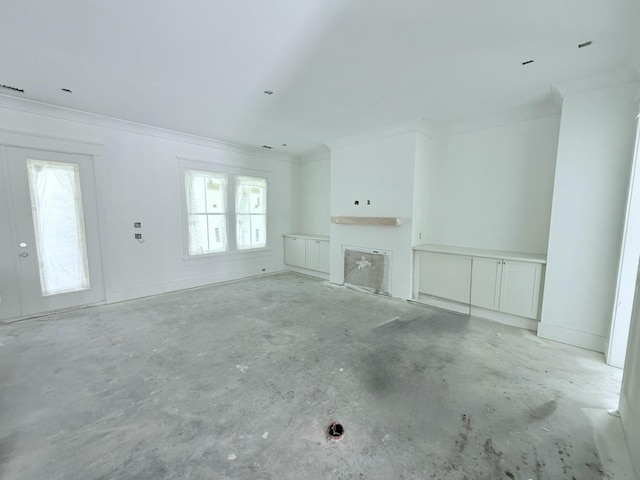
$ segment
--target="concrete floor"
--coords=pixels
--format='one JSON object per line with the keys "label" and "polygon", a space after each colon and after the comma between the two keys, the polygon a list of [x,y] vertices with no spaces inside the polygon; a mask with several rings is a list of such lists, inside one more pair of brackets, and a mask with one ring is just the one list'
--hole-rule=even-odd
{"label": "concrete floor", "polygon": [[[602,355],[536,338],[532,332],[350,290],[297,274],[287,273],[93,308],[0,326],[0,480],[29,479],[377,479],[565,479],[632,478],[618,420],[605,412],[616,407],[622,371],[604,365]],[[327,441],[325,428],[336,419],[347,428],[343,441]]]}

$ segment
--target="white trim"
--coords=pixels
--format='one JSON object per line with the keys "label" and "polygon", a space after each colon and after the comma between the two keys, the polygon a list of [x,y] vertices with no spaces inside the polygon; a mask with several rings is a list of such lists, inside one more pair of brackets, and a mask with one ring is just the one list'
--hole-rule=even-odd
{"label": "white trim", "polygon": [[265,265],[265,271],[251,271],[247,268],[236,270],[223,269],[222,271],[205,276],[194,278],[190,278],[139,287],[123,290],[115,290],[108,293],[107,304],[117,303],[123,301],[134,300],[167,293],[172,293],[183,290],[211,286],[239,280],[243,280],[255,277],[270,275],[284,271],[283,266],[277,267]]}
{"label": "white trim", "polygon": [[324,144],[314,149],[313,149],[305,154],[296,157],[300,164],[305,164],[312,163],[320,161],[331,161],[331,152],[328,146]]}
{"label": "white trim", "polygon": [[589,77],[558,84],[552,86],[556,93],[563,99],[569,96],[607,88],[617,87],[631,83],[638,83],[640,78],[634,68],[625,68],[619,70]]}
{"label": "white trim", "polygon": [[525,122],[552,117],[560,117],[561,111],[561,106],[552,101],[530,106],[508,110],[476,120],[458,122],[443,126],[433,131],[433,137],[436,138],[452,135],[456,135],[470,133],[479,130],[502,127],[518,123]]}
{"label": "white trim", "polygon": [[[629,332],[629,326],[631,322],[633,299],[622,297],[623,286],[636,281],[638,260],[638,249],[628,238],[631,227],[631,212],[640,207],[640,200],[636,191],[638,177],[638,163],[640,159],[640,122],[636,121],[636,136],[627,200],[623,233],[621,244],[618,270],[609,339],[605,354],[605,360],[607,364],[620,368],[624,368]],[[626,300],[630,303],[629,315],[623,318],[619,306]],[[628,271],[625,267],[632,266],[633,275],[629,274],[625,275]]]}
{"label": "white trim", "polygon": [[465,304],[421,293],[418,293],[411,301],[415,303],[429,306],[466,315],[470,315],[470,308],[469,304]]}
{"label": "white trim", "polygon": [[603,336],[564,327],[543,322],[540,322],[538,326],[538,337],[594,351],[601,353],[605,352],[607,339]]}
{"label": "white trim", "polygon": [[[640,447],[640,418],[635,414],[639,410],[637,406],[631,403],[624,394],[624,389],[621,395],[618,409],[620,414],[624,432],[630,452],[638,452]],[[640,475],[640,457],[636,454],[631,457],[635,467],[636,474]]]}
{"label": "white trim", "polygon": [[356,134],[332,140],[326,143],[332,151],[337,149],[378,140],[382,138],[390,137],[412,133],[418,133],[428,137],[432,136],[433,127],[426,121],[422,119],[418,119],[370,131]]}
{"label": "white trim", "polygon": [[94,156],[102,154],[103,144],[99,143],[71,138],[45,135],[36,133],[12,130],[0,128],[0,144],[10,147],[26,148],[34,150],[47,151],[60,153],[79,154]]}
{"label": "white trim", "polygon": [[536,320],[506,313],[483,308],[479,307],[471,306],[471,315],[477,317],[494,321],[503,324],[536,332],[538,329],[539,322]]}
{"label": "white trim", "polygon": [[217,161],[211,161],[204,158],[201,158],[179,155],[175,157],[178,159],[180,168],[193,169],[198,169],[215,173],[222,173],[243,175],[247,172],[256,172],[257,174],[268,175],[272,174],[272,170],[239,166],[235,163],[224,163]]}
{"label": "white trim", "polygon": [[263,159],[267,158],[271,160],[282,161],[288,163],[299,163],[293,155],[270,151],[255,147],[227,142],[220,140],[177,131],[155,126],[138,123],[97,114],[76,110],[26,99],[22,99],[0,93],[0,108],[28,113],[79,123],[148,136],[190,144],[248,155]]}
{"label": "white trim", "polygon": [[329,280],[329,274],[324,272],[312,270],[300,267],[293,266],[289,265],[285,265],[286,269],[287,270],[313,277],[320,278],[324,280]]}

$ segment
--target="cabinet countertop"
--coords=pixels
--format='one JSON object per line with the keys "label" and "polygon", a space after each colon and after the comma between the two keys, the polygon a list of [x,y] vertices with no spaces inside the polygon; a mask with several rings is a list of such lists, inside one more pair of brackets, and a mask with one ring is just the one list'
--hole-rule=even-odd
{"label": "cabinet countertop", "polygon": [[282,236],[287,237],[295,237],[308,239],[324,241],[329,241],[329,236],[316,235],[310,234],[298,233],[296,234],[285,234]]}
{"label": "cabinet countertop", "polygon": [[478,257],[502,259],[507,260],[531,262],[545,264],[546,262],[546,254],[540,254],[520,252],[495,250],[490,250],[474,248],[443,245],[427,244],[413,246],[413,250],[437,253],[443,253],[450,254],[473,257]]}

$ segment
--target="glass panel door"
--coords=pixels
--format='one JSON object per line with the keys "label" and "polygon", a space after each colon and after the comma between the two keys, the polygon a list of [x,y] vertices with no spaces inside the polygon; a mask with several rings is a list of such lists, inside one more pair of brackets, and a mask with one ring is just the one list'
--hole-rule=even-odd
{"label": "glass panel door", "polygon": [[8,284],[14,285],[14,292],[0,286],[0,302],[5,295],[11,295],[12,310],[0,308],[0,318],[16,317],[16,303],[21,316],[104,302],[104,292],[93,165],[93,160],[90,156],[6,147],[5,161],[0,166],[9,188],[6,200],[9,206],[4,212],[10,221],[10,232],[3,235],[3,244],[6,240],[10,247],[4,256],[11,259],[15,267],[12,272],[7,269]]}

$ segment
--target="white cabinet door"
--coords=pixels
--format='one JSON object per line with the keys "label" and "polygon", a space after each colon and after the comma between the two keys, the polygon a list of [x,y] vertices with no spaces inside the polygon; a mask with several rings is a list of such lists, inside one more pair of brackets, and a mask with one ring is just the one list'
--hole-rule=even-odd
{"label": "white cabinet door", "polygon": [[502,268],[501,290],[500,297],[500,311],[529,318],[537,318],[541,279],[542,266],[537,263],[510,261],[503,261]]}
{"label": "white cabinet door", "polygon": [[500,307],[500,300],[502,269],[502,260],[489,258],[481,258],[473,257],[471,288],[471,304],[479,307],[496,310]]}
{"label": "white cabinet door", "polygon": [[305,268],[306,262],[306,241],[304,238],[290,237],[285,237],[285,243],[284,260],[285,264],[298,267]]}
{"label": "white cabinet door", "polygon": [[418,252],[418,292],[463,303],[469,303],[470,297],[471,267],[471,258],[457,255],[442,254],[429,252]]}
{"label": "white cabinet door", "polygon": [[330,242],[322,240],[319,243],[319,265],[318,271],[329,274],[330,268]]}
{"label": "white cabinet door", "polygon": [[306,268],[311,270],[329,273],[329,242],[315,239],[306,239]]}
{"label": "white cabinet door", "polygon": [[306,268],[317,271],[319,270],[320,260],[320,245],[318,240],[310,239],[306,239],[306,262],[305,264]]}

